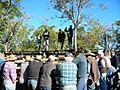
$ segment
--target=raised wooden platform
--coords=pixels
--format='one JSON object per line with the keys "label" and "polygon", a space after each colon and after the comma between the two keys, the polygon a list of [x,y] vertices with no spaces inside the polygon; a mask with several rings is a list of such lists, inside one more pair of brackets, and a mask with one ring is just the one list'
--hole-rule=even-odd
{"label": "raised wooden platform", "polygon": [[57,55],[55,56],[60,55],[65,55],[66,52],[70,52],[74,54],[74,50],[55,50],[53,51],[20,51],[8,52],[4,54],[7,55],[11,55],[9,54],[20,55],[43,55],[44,54],[49,55],[53,54],[51,55]]}

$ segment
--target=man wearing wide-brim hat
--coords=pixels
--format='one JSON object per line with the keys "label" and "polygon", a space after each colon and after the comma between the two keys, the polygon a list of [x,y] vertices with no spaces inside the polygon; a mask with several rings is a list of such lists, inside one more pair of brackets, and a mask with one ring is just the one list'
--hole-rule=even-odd
{"label": "man wearing wide-brim hat", "polygon": [[[94,89],[96,88],[92,86],[95,86],[95,84],[99,86],[99,77],[100,77],[98,72],[99,72],[97,65],[97,62],[95,58],[95,54],[93,53],[89,50],[86,54],[88,65],[87,69],[88,67],[88,76],[89,80],[93,81],[91,82],[92,83],[88,85],[89,88]],[[90,83],[90,82],[89,81],[89,83]]]}
{"label": "man wearing wide-brim hat", "polygon": [[15,90],[16,86],[16,80],[17,76],[16,71],[16,64],[13,62],[18,58],[14,55],[9,55],[6,59],[5,66],[4,64],[3,71],[3,83],[5,90]]}
{"label": "man wearing wide-brim hat", "polygon": [[32,57],[29,55],[25,55],[27,56],[23,57],[23,61],[25,61],[21,63],[20,69],[20,73],[19,82],[21,85],[21,87],[23,90],[27,90],[27,86],[28,72],[28,67],[30,62],[32,61]]}
{"label": "man wearing wide-brim hat", "polygon": [[90,51],[92,50],[89,50],[86,54],[86,56],[95,56],[95,54]]}

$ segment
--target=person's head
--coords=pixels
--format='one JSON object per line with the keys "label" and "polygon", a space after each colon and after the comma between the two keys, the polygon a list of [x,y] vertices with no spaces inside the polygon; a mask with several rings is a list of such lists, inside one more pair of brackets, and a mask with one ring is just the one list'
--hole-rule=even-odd
{"label": "person's head", "polygon": [[63,31],[61,30],[63,29],[59,29],[59,32]]}
{"label": "person's head", "polygon": [[88,52],[86,54],[87,58],[89,56],[95,57],[95,54],[90,51],[92,50],[88,50]]}
{"label": "person's head", "polygon": [[26,55],[25,57],[25,61],[32,61],[32,57],[30,55]]}
{"label": "person's head", "polygon": [[75,58],[73,58],[73,54],[68,52],[65,54],[65,61],[71,61]]}
{"label": "person's head", "polygon": [[104,58],[104,55],[103,51],[98,51],[98,57],[100,58]]}
{"label": "person's head", "polygon": [[46,32],[49,30],[45,29],[45,33]]}
{"label": "person's head", "polygon": [[14,55],[9,55],[8,57],[7,55],[6,61],[14,61],[18,58]]}
{"label": "person's head", "polygon": [[70,25],[70,28],[72,28],[72,25]]}
{"label": "person's head", "polygon": [[56,59],[54,55],[50,55],[48,58],[48,61],[52,61],[52,62]]}
{"label": "person's head", "polygon": [[84,53],[84,49],[82,47],[78,48],[78,49],[75,53],[75,57],[79,55],[80,53]]}
{"label": "person's head", "polygon": [[111,56],[110,51],[108,48],[105,48],[104,51],[103,51],[105,56]]}
{"label": "person's head", "polygon": [[115,50],[111,50],[111,56],[114,56],[115,54]]}
{"label": "person's head", "polygon": [[36,55],[35,58],[35,60],[37,60],[41,61],[42,57],[42,55]]}

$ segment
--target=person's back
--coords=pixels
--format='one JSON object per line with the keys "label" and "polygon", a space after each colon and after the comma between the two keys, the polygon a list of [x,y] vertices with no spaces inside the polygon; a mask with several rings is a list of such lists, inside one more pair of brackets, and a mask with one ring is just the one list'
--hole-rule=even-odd
{"label": "person's back", "polygon": [[[41,69],[39,76],[38,85],[38,90],[41,89],[39,90],[51,90],[52,86],[52,76],[51,78],[52,71],[56,69],[56,65],[54,63],[53,65],[54,57],[55,56],[50,55],[52,56],[49,56],[48,62],[47,60],[46,62]],[[46,88],[47,88],[48,89],[46,89]]]}
{"label": "person's back", "polygon": [[62,32],[61,28],[58,34],[58,42],[60,42],[64,41],[65,37],[65,34],[63,30]]}
{"label": "person's back", "polygon": [[42,62],[37,60],[33,60],[33,61],[29,63],[28,72],[28,79],[33,79],[38,80],[39,73],[41,68],[43,64]]}
{"label": "person's back", "polygon": [[73,37],[73,31],[72,26],[71,24],[68,30],[68,37]]}
{"label": "person's back", "polygon": [[16,64],[14,64],[14,62],[17,58],[16,59],[15,55],[9,55],[11,56],[7,57],[5,64],[3,68],[3,83],[5,90],[15,90],[16,86],[16,80],[17,76],[16,69]]}
{"label": "person's back", "polygon": [[25,62],[27,61],[21,63],[20,72],[20,76],[19,81],[22,85],[22,83],[26,83],[27,81],[28,72],[28,68],[29,62]]}
{"label": "person's back", "polygon": [[43,58],[39,55],[36,55],[36,59],[35,57],[34,60],[29,63],[28,70],[28,89],[31,90],[36,90],[38,82],[39,75],[41,68],[43,65],[42,61],[41,63],[41,58]]}
{"label": "person's back", "polygon": [[41,70],[40,77],[39,86],[46,86],[51,87],[51,82],[52,82],[50,74],[51,74],[52,70],[56,68],[56,67],[52,62],[48,62],[44,64]]}
{"label": "person's back", "polygon": [[64,61],[60,64],[59,64],[57,68],[58,74],[57,72],[58,76],[59,80],[58,79],[59,83],[59,88],[63,90],[76,90],[77,78],[77,65],[71,61],[74,59],[72,53],[66,53],[65,61]]}
{"label": "person's back", "polygon": [[75,64],[71,62],[66,61],[64,62],[61,64],[60,63],[58,70],[59,68],[59,76],[60,80],[58,81],[60,81],[60,85],[66,85],[64,86],[69,85],[76,85],[77,77],[76,79],[77,73],[77,68],[76,64]]}
{"label": "person's back", "polygon": [[78,66],[78,74],[77,78],[78,78],[77,90],[87,90],[87,61],[85,55],[81,53],[79,53],[79,55],[75,58],[76,59],[72,61]]}
{"label": "person's back", "polygon": [[84,56],[81,52],[75,59],[75,60],[72,61],[78,65],[78,78],[87,76],[87,61],[85,55]]}

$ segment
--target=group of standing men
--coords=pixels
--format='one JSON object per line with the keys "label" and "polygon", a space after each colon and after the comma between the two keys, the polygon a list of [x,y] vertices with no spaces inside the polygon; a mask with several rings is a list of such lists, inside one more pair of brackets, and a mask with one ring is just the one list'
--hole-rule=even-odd
{"label": "group of standing men", "polygon": [[[66,36],[65,32],[67,32],[68,44],[68,49],[71,49],[72,47],[73,36],[73,32],[74,28],[73,30],[72,26],[71,24],[69,28],[67,31],[67,26],[64,31],[61,29],[59,29],[58,36],[58,44],[59,42],[58,46],[58,50],[62,50],[64,45],[64,43]],[[47,51],[48,51],[49,42],[50,34],[50,33],[46,28],[45,31],[44,30],[42,37],[43,35],[44,43],[44,50]],[[41,42],[41,38],[43,38],[39,35],[37,35],[37,49],[40,50]]]}
{"label": "group of standing men", "polygon": [[63,48],[66,35],[65,32],[67,32],[68,45],[68,49],[71,49],[72,48],[73,40],[73,32],[74,28],[73,30],[72,26],[71,24],[68,30],[67,31],[67,26],[63,32],[60,28],[59,30],[58,37],[58,42],[61,47],[59,48],[58,46],[59,51],[61,49],[62,51]]}
{"label": "group of standing men", "polygon": [[[46,62],[43,62],[42,60],[42,56],[36,55],[36,56],[32,58],[29,56],[26,57],[26,61],[21,64],[20,72],[19,83],[24,87],[19,90],[108,90],[107,82],[106,81],[106,77],[112,73],[113,73],[120,68],[119,67],[115,53],[113,51],[111,57],[105,52],[98,52],[98,55],[93,54],[95,53],[87,52],[86,54],[81,51],[83,50],[78,50],[80,51],[76,52],[75,57],[72,53],[66,52],[65,55],[64,59],[61,60],[61,62],[56,62],[56,59],[59,59],[53,55],[50,55]],[[14,56],[16,55],[9,55],[5,60],[5,62],[3,68],[3,73],[0,74],[2,74],[1,77],[3,77],[3,83],[4,89],[0,89],[3,90],[15,90],[16,84],[16,78],[17,78],[15,60],[18,59]],[[90,75],[92,79],[92,83],[90,85],[88,82],[88,78]]]}

